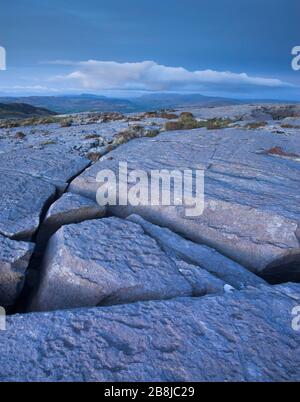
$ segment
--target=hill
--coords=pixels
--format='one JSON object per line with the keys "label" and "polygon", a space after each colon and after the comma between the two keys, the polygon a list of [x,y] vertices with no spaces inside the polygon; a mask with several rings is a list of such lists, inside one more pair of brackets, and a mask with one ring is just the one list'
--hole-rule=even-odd
{"label": "hill", "polygon": [[24,103],[0,103],[0,119],[22,119],[34,117],[40,117],[44,116],[55,115],[56,113],[49,110],[45,108],[37,107]]}

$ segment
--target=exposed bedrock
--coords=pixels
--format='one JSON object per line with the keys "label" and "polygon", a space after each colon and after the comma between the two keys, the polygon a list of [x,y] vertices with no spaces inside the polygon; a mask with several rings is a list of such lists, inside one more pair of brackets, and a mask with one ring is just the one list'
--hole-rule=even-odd
{"label": "exposed bedrock", "polygon": [[158,243],[169,256],[182,259],[189,263],[202,267],[215,276],[237,289],[241,289],[247,286],[257,286],[265,283],[263,280],[240,265],[219,253],[215,250],[205,245],[198,244],[185,239],[166,228],[154,225],[137,215],[132,215],[127,218],[131,221],[141,225],[146,233],[157,241]]}
{"label": "exposed bedrock", "polygon": [[0,333],[0,381],[202,381],[298,381],[300,362],[300,333],[292,328],[293,310],[299,304],[300,284],[288,284],[274,287],[264,286],[226,294],[201,298],[186,298],[167,301],[150,301],[117,306],[45,313],[38,313],[8,317],[6,331]]}
{"label": "exposed bedrock", "polygon": [[56,190],[55,186],[43,180],[24,173],[7,171],[0,170],[0,186],[1,190],[0,209],[0,232],[1,234],[14,239],[30,241],[36,233],[40,223],[40,218],[45,208],[53,201],[56,194]]}
{"label": "exposed bedrock", "polygon": [[0,305],[9,308],[15,304],[22,290],[24,284],[26,271],[34,248],[33,244],[29,243],[14,241],[0,235]]}
{"label": "exposed bedrock", "polygon": [[87,159],[68,154],[62,154],[63,149],[47,150],[24,149],[0,154],[0,174],[2,169],[14,172],[20,172],[31,176],[40,178],[53,184],[56,186],[59,192],[63,192],[67,186],[68,182],[75,177],[87,167],[88,167],[90,163]]}
{"label": "exposed bedrock", "polygon": [[0,154],[0,186],[1,190],[0,211],[0,233],[8,237],[20,240],[31,240],[35,234],[40,224],[40,219],[57,195],[67,187],[69,181],[82,171],[90,162],[85,159],[42,150],[25,149],[25,150]]}
{"label": "exposed bedrock", "polygon": [[88,220],[96,219],[104,217],[106,213],[106,207],[101,207],[94,201],[76,194],[66,193],[55,202],[50,207],[40,228],[37,240],[40,248],[44,247],[49,239],[61,226],[78,223]]}
{"label": "exposed bedrock", "polygon": [[168,256],[162,249],[155,240],[146,234],[141,226],[135,223],[117,218],[105,218],[72,225],[64,226],[52,236],[49,242],[44,260],[40,283],[37,292],[31,304],[30,309],[36,311],[43,311],[88,306],[106,305],[132,302],[141,300],[162,299],[169,299],[180,296],[201,296],[211,293],[220,293],[233,289],[229,284],[213,275],[203,268],[187,262],[179,258]]}
{"label": "exposed bedrock", "polygon": [[[205,209],[203,214],[195,218],[187,217],[183,207],[127,206],[118,206],[110,208],[110,212],[123,218],[135,213],[154,223],[166,227],[196,242],[208,245],[252,271],[261,275],[267,272],[270,280],[274,271],[278,280],[300,280],[300,255],[299,232],[300,200],[300,167],[299,158],[295,156],[300,153],[300,136],[294,131],[288,137],[274,134],[266,130],[251,130],[225,129],[213,131],[197,130],[163,133],[152,139],[138,139],[121,146],[77,177],[70,185],[69,191],[95,199],[99,184],[96,180],[98,172],[104,169],[110,169],[118,175],[119,162],[127,161],[129,171],[136,169],[146,171],[149,177],[152,169],[167,169],[171,171],[175,169],[205,169]],[[270,152],[279,148],[281,152]]]}

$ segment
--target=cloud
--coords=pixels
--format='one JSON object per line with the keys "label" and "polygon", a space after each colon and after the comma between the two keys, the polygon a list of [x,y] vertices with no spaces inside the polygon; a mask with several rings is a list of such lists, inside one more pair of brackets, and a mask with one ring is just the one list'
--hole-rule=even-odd
{"label": "cloud", "polygon": [[153,61],[148,61],[133,63],[120,63],[112,61],[102,61],[90,60],[81,62],[61,61],[52,62],[52,64],[64,65],[69,67],[73,67],[73,71],[65,75],[56,76],[51,78],[52,81],[68,84],[87,90],[95,91],[108,90],[124,90],[128,91],[132,90],[143,91],[198,91],[225,88],[239,90],[253,87],[276,88],[288,87],[292,85],[275,78],[266,78],[253,76],[243,73],[224,72],[211,70],[190,71],[182,67],[170,67],[158,64]]}

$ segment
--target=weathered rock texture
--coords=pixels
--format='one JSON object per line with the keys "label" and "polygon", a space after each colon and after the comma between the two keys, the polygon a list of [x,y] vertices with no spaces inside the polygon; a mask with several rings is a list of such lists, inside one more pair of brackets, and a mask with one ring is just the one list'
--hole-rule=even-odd
{"label": "weathered rock texture", "polygon": [[22,149],[16,151],[0,154],[0,172],[2,169],[14,172],[20,172],[35,177],[41,178],[55,185],[60,191],[64,190],[68,182],[86,168],[91,163],[87,159],[67,154],[62,154],[58,150],[54,151],[46,150]]}
{"label": "weathered rock texture", "polygon": [[[248,130],[230,129],[214,130],[199,129],[195,130],[164,133],[153,139],[138,139],[121,146],[88,169],[71,183],[69,191],[95,198],[99,185],[96,181],[97,173],[103,169],[110,169],[118,174],[119,162],[127,161],[129,170],[140,169],[149,173],[154,169],[205,169],[205,209],[203,215],[193,219],[187,218],[183,207],[162,207],[147,206],[129,207],[117,206],[109,210],[122,218],[137,213],[153,223],[162,225],[196,242],[206,244],[251,270],[271,278],[274,274],[279,280],[300,279],[299,217],[300,213],[300,166],[298,158],[292,155],[300,154],[300,137],[295,131],[288,136],[277,135],[267,130]],[[284,150],[278,154],[269,151],[275,148]]]}
{"label": "weathered rock texture", "polygon": [[0,207],[0,233],[8,237],[24,240],[31,240],[39,226],[40,222],[40,217],[45,206],[50,203],[56,193],[56,189],[53,185],[38,178],[22,173],[17,173],[9,171],[0,171],[0,186],[1,190]]}
{"label": "weathered rock texture", "polygon": [[36,311],[43,311],[75,307],[104,305],[109,304],[128,303],[141,300],[162,299],[168,299],[180,296],[203,295],[209,293],[223,292],[226,283],[213,276],[208,272],[196,266],[180,260],[168,257],[155,241],[145,233],[140,225],[116,218],[106,218],[62,227],[50,240],[45,258],[41,283],[37,294],[32,303],[31,308]]}
{"label": "weathered rock texture", "polygon": [[195,265],[202,267],[213,275],[219,278],[236,289],[241,289],[247,286],[257,286],[262,284],[265,282],[256,275],[250,272],[240,265],[219,253],[215,250],[204,245],[200,245],[187,240],[172,232],[168,229],[154,225],[137,215],[132,215],[127,218],[131,221],[141,225],[146,233],[157,241],[167,254],[174,258],[178,258]]}
{"label": "weathered rock texture", "polygon": [[101,207],[94,201],[76,194],[69,193],[65,193],[62,197],[52,204],[48,211],[39,231],[38,240],[39,245],[44,245],[51,236],[62,226],[69,224],[73,224],[82,222],[86,220],[98,219],[104,217],[106,213],[106,207]]}
{"label": "weathered rock texture", "polygon": [[9,307],[15,304],[23,288],[26,272],[33,249],[33,244],[23,242],[19,242],[8,239],[0,235],[0,306]]}
{"label": "weathered rock texture", "polygon": [[254,288],[217,297],[190,298],[167,301],[138,303],[119,306],[47,313],[20,315],[8,318],[7,331],[0,333],[0,380],[5,381],[270,381],[299,381],[300,373],[300,333],[292,329],[292,310],[300,301],[300,285],[284,285],[286,286]]}

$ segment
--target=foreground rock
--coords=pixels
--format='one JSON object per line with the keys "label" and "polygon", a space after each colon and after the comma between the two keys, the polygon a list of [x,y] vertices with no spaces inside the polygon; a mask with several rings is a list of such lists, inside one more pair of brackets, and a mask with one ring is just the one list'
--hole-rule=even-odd
{"label": "foreground rock", "polygon": [[119,306],[47,313],[39,313],[9,317],[7,321],[7,331],[0,333],[0,381],[191,381],[299,381],[300,375],[300,333],[292,329],[292,310],[300,301],[300,285],[284,285],[286,286],[254,288],[221,296],[214,297],[177,299],[172,301],[146,302]]}
{"label": "foreground rock", "polygon": [[[151,170],[198,169],[205,169],[205,209],[203,215],[193,219],[185,217],[185,211],[183,207],[146,206],[130,207],[118,206],[110,210],[121,218],[135,213],[142,216],[153,223],[162,225],[196,242],[206,244],[251,270],[274,280],[298,280],[300,276],[300,251],[299,238],[300,204],[300,167],[298,155],[300,155],[300,136],[294,131],[289,136],[276,134],[266,130],[245,130],[233,129],[211,130],[199,129],[195,130],[164,133],[153,139],[138,139],[121,146],[87,170],[70,184],[70,191],[84,195],[95,199],[99,185],[96,181],[97,173],[103,169],[112,169],[118,176],[119,162],[128,161],[129,172],[134,169],[146,171],[149,176]],[[281,150],[276,154],[277,149]]]}
{"label": "foreground rock", "polygon": [[97,203],[89,199],[76,194],[69,193],[65,193],[61,198],[51,205],[43,222],[40,229],[37,242],[41,248],[48,240],[61,226],[78,223],[88,220],[96,219],[104,217],[106,213],[106,209],[104,207],[100,207]]}
{"label": "foreground rock", "polygon": [[127,219],[142,226],[145,232],[146,233],[157,241],[167,254],[173,257],[182,259],[189,263],[202,267],[213,275],[219,278],[236,289],[241,289],[247,286],[257,286],[265,283],[261,278],[250,272],[240,265],[219,253],[215,250],[204,245],[200,245],[187,240],[172,232],[168,229],[154,225],[137,215],[132,215]]}
{"label": "foreground rock", "polygon": [[56,188],[51,184],[38,178],[23,173],[7,171],[0,171],[0,186],[1,190],[0,207],[0,233],[11,238],[30,241],[38,229],[40,222],[40,217],[44,209],[53,199],[56,193]]}
{"label": "foreground rock", "polygon": [[140,225],[116,218],[106,218],[63,227],[50,239],[45,258],[41,282],[38,292],[31,305],[31,309],[35,311],[43,311],[76,307],[128,303],[141,300],[162,299],[168,299],[180,296],[204,295],[208,293],[224,292],[226,283],[217,278],[201,268],[178,259],[173,259],[168,256],[151,237],[147,236]]}
{"label": "foreground rock", "polygon": [[29,261],[33,251],[33,244],[22,242],[13,241],[0,235],[0,306],[9,307],[14,305],[23,288],[25,278],[25,274],[29,264]]}

